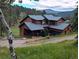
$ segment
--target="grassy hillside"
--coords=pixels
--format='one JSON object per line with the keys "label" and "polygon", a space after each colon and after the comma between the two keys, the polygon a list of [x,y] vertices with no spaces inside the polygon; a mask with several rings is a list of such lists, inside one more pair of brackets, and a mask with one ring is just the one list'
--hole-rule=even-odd
{"label": "grassy hillside", "polygon": [[19,26],[15,26],[11,27],[12,32],[15,38],[16,36],[17,38],[20,37],[20,33]]}
{"label": "grassy hillside", "polygon": [[[42,45],[36,46],[21,48],[16,48],[16,52],[18,56],[18,59],[78,59],[77,56],[77,51],[78,53],[77,49],[77,45],[76,47],[74,43],[76,42],[74,41],[63,41],[65,42],[57,43],[46,44]],[[8,54],[8,49],[6,48],[1,48],[0,53],[0,59],[10,59],[9,52]]]}

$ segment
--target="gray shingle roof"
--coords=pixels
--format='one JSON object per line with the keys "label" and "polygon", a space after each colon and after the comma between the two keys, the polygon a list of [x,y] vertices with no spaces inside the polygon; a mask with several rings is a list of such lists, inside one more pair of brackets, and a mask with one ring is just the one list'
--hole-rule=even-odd
{"label": "gray shingle roof", "polygon": [[55,25],[51,25],[48,27],[55,29],[63,30],[70,25],[67,23],[60,23],[62,24]]}
{"label": "gray shingle roof", "polygon": [[36,24],[29,22],[25,22],[25,24],[31,31],[38,30],[43,30],[44,29],[42,25]]}
{"label": "gray shingle roof", "polygon": [[51,15],[45,15],[43,16],[49,20],[56,21],[57,21],[62,17],[58,17]]}
{"label": "gray shingle roof", "polygon": [[37,20],[44,20],[45,18],[41,15],[27,15],[31,18]]}

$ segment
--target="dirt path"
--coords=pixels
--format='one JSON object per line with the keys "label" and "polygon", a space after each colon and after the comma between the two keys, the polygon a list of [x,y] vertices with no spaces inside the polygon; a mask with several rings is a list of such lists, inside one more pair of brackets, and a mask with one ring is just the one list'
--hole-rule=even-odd
{"label": "dirt path", "polygon": [[[58,37],[52,37],[48,39],[42,38],[41,39],[37,38],[27,39],[29,40],[21,38],[18,40],[14,40],[14,45],[13,43],[14,47],[20,47],[33,46],[40,45],[40,44],[53,43],[61,42],[65,40],[74,40],[74,37],[77,35],[68,35],[70,36]],[[6,40],[2,40],[1,38],[0,43],[0,47],[8,47],[8,41]],[[17,37],[17,39],[18,39],[18,38]]]}

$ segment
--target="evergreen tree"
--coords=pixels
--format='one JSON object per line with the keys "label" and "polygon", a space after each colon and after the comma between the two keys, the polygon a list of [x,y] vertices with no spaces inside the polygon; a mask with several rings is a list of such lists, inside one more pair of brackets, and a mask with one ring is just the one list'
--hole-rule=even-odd
{"label": "evergreen tree", "polygon": [[[2,10],[7,21],[10,21],[10,4],[8,4],[13,2],[13,0],[0,0],[0,7]],[[0,36],[3,36],[5,31],[5,27],[3,25],[1,21],[0,22]]]}
{"label": "evergreen tree", "polygon": [[78,32],[78,8],[76,8],[76,13],[75,11],[72,21],[71,19],[71,23],[73,31]]}

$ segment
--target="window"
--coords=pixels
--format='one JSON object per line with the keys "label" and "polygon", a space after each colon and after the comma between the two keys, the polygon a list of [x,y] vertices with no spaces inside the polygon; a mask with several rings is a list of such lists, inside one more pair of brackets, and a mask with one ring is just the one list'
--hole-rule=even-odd
{"label": "window", "polygon": [[49,21],[49,24],[52,25],[56,25],[56,22],[54,21]]}

